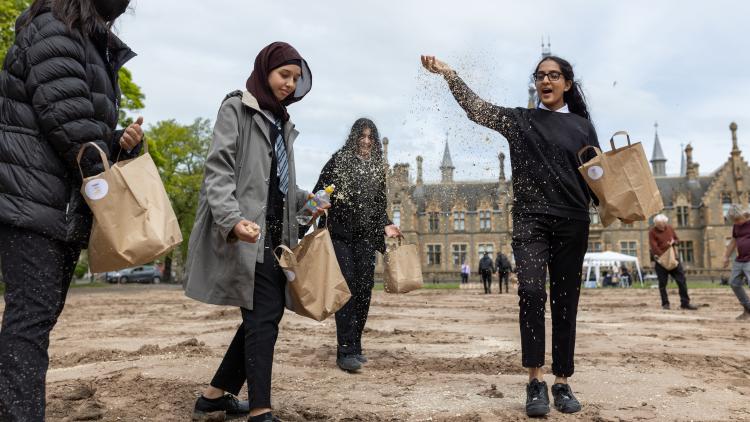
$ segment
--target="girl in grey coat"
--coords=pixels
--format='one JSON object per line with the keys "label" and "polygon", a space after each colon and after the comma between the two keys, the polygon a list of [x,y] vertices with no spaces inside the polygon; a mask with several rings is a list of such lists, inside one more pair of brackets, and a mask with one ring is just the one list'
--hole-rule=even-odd
{"label": "girl in grey coat", "polygon": [[[296,246],[298,227],[295,216],[310,195],[296,186],[293,146],[297,134],[285,107],[301,99],[310,91],[312,79],[307,63],[292,46],[278,41],[264,48],[257,56],[253,72],[247,82],[247,91],[230,93],[220,107],[207,160],[196,220],[189,242],[186,289],[187,296],[205,303],[240,307],[243,321],[210,385],[195,404],[195,416],[200,417],[215,412],[231,414],[250,413],[250,421],[273,421],[270,397],[273,354],[280,321],[284,311],[286,278],[273,256],[273,249],[281,244]],[[240,402],[235,398],[246,381],[248,385],[249,402]]]}

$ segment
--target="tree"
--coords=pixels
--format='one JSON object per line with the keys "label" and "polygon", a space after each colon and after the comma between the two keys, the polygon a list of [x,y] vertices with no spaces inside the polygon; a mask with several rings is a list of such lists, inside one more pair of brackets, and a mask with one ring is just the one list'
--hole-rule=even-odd
{"label": "tree", "polygon": [[[193,226],[203,175],[205,160],[212,137],[211,125],[209,119],[196,119],[191,125],[182,125],[173,120],[159,121],[148,129],[145,135],[150,153],[156,164],[180,226],[184,240],[179,250],[181,261],[184,262],[187,255],[188,239]],[[171,277],[172,253],[165,258],[165,265],[164,276],[167,282]]]}
{"label": "tree", "polygon": [[124,128],[133,123],[134,119],[133,115],[145,107],[144,103],[145,97],[138,85],[133,82],[131,71],[124,67],[119,70],[119,83],[122,95],[119,113],[119,125]]}
{"label": "tree", "polygon": [[15,22],[20,13],[30,5],[31,0],[0,0],[0,63],[3,62],[7,51],[14,42],[15,32]]}

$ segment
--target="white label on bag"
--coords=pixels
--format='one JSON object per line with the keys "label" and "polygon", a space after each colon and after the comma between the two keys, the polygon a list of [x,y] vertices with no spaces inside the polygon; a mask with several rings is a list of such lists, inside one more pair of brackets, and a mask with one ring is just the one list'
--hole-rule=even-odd
{"label": "white label on bag", "polygon": [[594,180],[598,180],[599,179],[603,176],[604,172],[603,168],[599,166],[593,166],[589,168],[587,172],[590,179]]}
{"label": "white label on bag", "polygon": [[85,193],[88,198],[92,200],[98,200],[104,198],[108,193],[108,182],[104,179],[93,179],[86,183],[85,188]]}
{"label": "white label on bag", "polygon": [[284,270],[284,272],[288,281],[291,282],[295,280],[296,276],[296,274],[292,271],[288,270]]}

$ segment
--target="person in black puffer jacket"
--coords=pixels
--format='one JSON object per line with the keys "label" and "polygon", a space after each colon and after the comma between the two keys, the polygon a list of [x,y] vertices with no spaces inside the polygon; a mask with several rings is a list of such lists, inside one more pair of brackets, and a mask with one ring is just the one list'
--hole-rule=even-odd
{"label": "person in black puffer jacket", "polygon": [[351,299],[335,314],[338,341],[337,364],[343,370],[352,372],[359,370],[366,359],[362,353],[361,340],[370,307],[371,294],[374,284],[375,251],[385,252],[384,236],[395,237],[402,235],[399,228],[390,221],[386,212],[387,204],[385,180],[385,168],[382,151],[382,146],[376,125],[369,119],[361,118],[354,123],[344,146],[336,152],[323,168],[313,192],[316,192],[331,184],[335,185],[328,217],[328,224],[338,262],[352,295]]}
{"label": "person in black puffer jacket", "polygon": [[0,240],[0,262],[5,285],[5,308],[0,335],[0,420],[43,421],[45,409],[45,381],[48,359],[49,334],[62,310],[67,292],[81,249],[87,245],[93,218],[80,193],[82,171],[85,176],[101,173],[103,166],[98,152],[90,147],[82,157],[80,172],[76,157],[83,143],[94,142],[113,160],[134,158],[138,153],[143,135],[141,127],[142,118],[124,130],[116,130],[120,93],[117,76],[120,67],[135,54],[111,32],[111,24],[128,8],[129,0],[37,0],[17,19],[15,41],[8,51],[0,75]]}

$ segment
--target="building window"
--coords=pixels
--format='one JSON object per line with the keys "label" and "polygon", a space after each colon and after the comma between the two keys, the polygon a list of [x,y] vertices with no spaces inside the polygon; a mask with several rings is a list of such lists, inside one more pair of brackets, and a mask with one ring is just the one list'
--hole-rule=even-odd
{"label": "building window", "polygon": [[431,212],[427,215],[429,215],[429,231],[432,232],[438,232],[439,230],[440,219],[439,214],[438,212]]}
{"label": "building window", "polygon": [[400,204],[394,204],[392,207],[392,214],[393,216],[392,221],[394,225],[398,226],[402,225],[400,219],[401,215]]}
{"label": "building window", "polygon": [[732,204],[732,197],[731,193],[725,192],[723,193],[722,194],[722,205],[723,215],[726,219],[729,210]]}
{"label": "building window", "polygon": [[465,212],[461,211],[454,211],[453,214],[453,218],[454,230],[457,231],[464,231],[465,229]]}
{"label": "building window", "polygon": [[452,244],[452,249],[453,265],[460,265],[465,262],[467,255],[467,244]]}
{"label": "building window", "polygon": [[693,241],[679,241],[677,245],[678,252],[680,261],[686,263],[694,263]]}
{"label": "building window", "polygon": [[484,256],[485,252],[489,254],[491,256],[489,257],[494,257],[494,245],[492,244],[479,244],[478,247],[479,258],[481,259]]}
{"label": "building window", "polygon": [[600,217],[597,210],[595,208],[591,208],[590,212],[590,216],[591,224],[594,225],[600,224]]}
{"label": "building window", "polygon": [[677,219],[677,223],[678,227],[684,227],[688,226],[688,210],[689,210],[688,206],[677,206],[676,209]]}
{"label": "building window", "polygon": [[491,211],[487,210],[482,210],[484,211],[479,211],[480,225],[480,230],[485,231],[490,231],[492,227],[491,226]]}
{"label": "building window", "polygon": [[428,265],[441,265],[441,245],[427,245],[427,249]]}
{"label": "building window", "polygon": [[600,242],[588,242],[588,251],[591,252],[602,252],[602,243]]}
{"label": "building window", "polygon": [[637,242],[635,241],[621,241],[620,244],[620,253],[632,256],[637,256]]}

